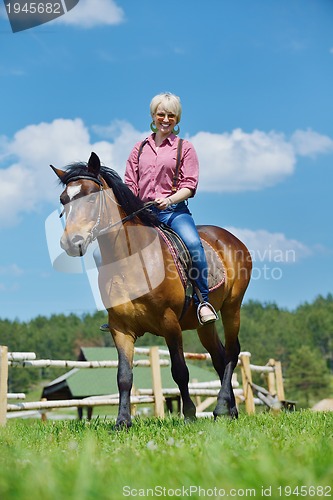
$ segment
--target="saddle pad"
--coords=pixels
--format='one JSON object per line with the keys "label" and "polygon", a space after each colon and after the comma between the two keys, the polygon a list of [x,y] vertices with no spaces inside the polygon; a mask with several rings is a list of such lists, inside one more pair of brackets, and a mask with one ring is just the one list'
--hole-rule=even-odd
{"label": "saddle pad", "polygon": [[[222,262],[217,253],[210,244],[203,239],[201,239],[205,253],[207,261],[208,267],[208,283],[209,291],[212,291],[222,285],[225,280],[225,273],[224,268]],[[172,256],[176,266],[181,279],[185,288],[187,284],[187,276],[178,256],[177,251],[169,240],[164,232],[160,229],[156,228],[163,239],[167,245]]]}
{"label": "saddle pad", "polygon": [[208,281],[209,291],[212,291],[221,286],[225,280],[225,271],[222,262],[217,253],[209,243],[202,239],[201,240],[205,251],[208,267]]}

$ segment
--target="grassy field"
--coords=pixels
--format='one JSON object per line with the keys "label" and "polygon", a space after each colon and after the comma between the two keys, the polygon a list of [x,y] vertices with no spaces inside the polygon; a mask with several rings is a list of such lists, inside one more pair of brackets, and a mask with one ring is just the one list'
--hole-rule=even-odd
{"label": "grassy field", "polygon": [[309,410],[275,415],[264,413],[253,416],[241,415],[238,421],[220,420],[216,422],[202,419],[187,425],[179,418],[155,419],[137,419],[129,431],[115,431],[111,421],[96,419],[89,423],[85,421],[66,421],[48,422],[20,420],[11,420],[0,431],[0,500],[67,500],[120,499],[128,497],[151,498],[221,498],[225,497],[242,498],[296,498],[331,498],[333,494],[333,413],[314,413]]}

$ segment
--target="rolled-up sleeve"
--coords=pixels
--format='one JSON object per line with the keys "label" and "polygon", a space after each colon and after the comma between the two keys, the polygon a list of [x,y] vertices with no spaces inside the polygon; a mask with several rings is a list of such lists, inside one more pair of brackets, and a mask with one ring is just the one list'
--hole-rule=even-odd
{"label": "rolled-up sleeve", "polygon": [[196,192],[198,184],[199,178],[199,163],[197,154],[193,145],[188,141],[184,140],[183,144],[182,153],[182,158],[181,165],[179,173],[178,185],[178,189],[185,188],[189,188],[192,192],[192,196],[194,196]]}

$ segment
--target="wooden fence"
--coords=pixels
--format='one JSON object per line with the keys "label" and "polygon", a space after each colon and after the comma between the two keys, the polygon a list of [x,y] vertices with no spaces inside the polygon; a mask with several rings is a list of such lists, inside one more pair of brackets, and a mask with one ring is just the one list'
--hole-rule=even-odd
{"label": "wooden fence", "polygon": [[[8,394],[8,366],[35,367],[92,368],[114,368],[118,366],[118,361],[77,361],[55,360],[37,360],[35,353],[8,353],[7,346],[0,346],[0,425],[5,425],[8,413],[37,410],[44,414],[46,410],[58,408],[85,407],[119,405],[119,399],[118,394],[77,399],[53,401],[24,402],[8,403],[8,399],[24,399],[25,395],[21,393]],[[255,404],[264,404],[275,410],[280,409],[285,399],[281,363],[271,358],[265,366],[254,365],[250,363],[251,354],[247,352],[240,352],[238,364],[241,370],[242,388],[234,377],[233,386],[237,404],[244,403],[247,414],[255,413]],[[131,396],[131,403],[134,407],[139,404],[153,404],[155,416],[164,417],[164,403],[167,398],[180,397],[178,388],[162,388],[160,367],[170,365],[169,359],[160,359],[169,356],[169,351],[156,347],[149,348],[136,348],[134,353],[147,355],[149,359],[134,360],[134,366],[141,366],[150,367],[152,372],[152,389],[135,389]],[[212,414],[204,411],[216,400],[220,387],[220,380],[210,382],[193,382],[189,384],[190,395],[194,397],[198,416],[212,416]],[[260,387],[252,382],[252,372],[259,372],[265,376],[267,388]],[[200,361],[210,359],[210,355],[203,353],[185,353],[185,359]]]}

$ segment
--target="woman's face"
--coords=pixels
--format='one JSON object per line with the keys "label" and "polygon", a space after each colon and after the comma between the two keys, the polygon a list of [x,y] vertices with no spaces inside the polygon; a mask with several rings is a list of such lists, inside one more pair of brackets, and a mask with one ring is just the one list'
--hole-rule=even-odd
{"label": "woman's face", "polygon": [[164,107],[160,104],[157,108],[155,114],[153,115],[153,119],[156,127],[161,134],[166,136],[170,134],[177,123],[177,116],[173,113],[169,111],[166,111]]}

